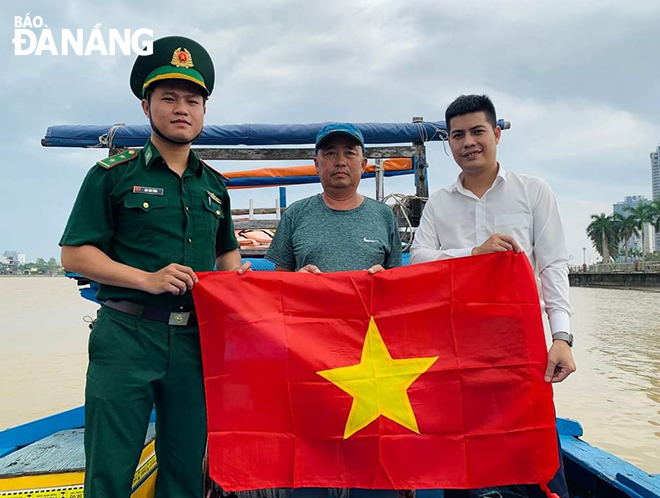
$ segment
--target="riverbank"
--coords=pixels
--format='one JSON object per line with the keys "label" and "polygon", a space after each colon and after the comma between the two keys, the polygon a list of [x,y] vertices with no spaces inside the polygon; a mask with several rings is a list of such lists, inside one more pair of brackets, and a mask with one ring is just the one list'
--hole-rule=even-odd
{"label": "riverbank", "polygon": [[607,288],[630,289],[654,289],[660,292],[660,273],[628,272],[611,272],[605,273],[573,272],[569,274],[569,282],[572,287],[596,287]]}
{"label": "riverbank", "polygon": [[628,286],[606,285],[583,285],[579,286],[572,286],[577,287],[597,289],[606,289],[624,291],[634,291],[646,293],[656,294],[660,294],[660,287],[642,287]]}
{"label": "riverbank", "polygon": [[61,277],[59,278],[66,276],[63,274],[56,274],[52,275],[48,274],[0,274],[0,279],[9,278],[7,279],[16,278],[46,278]]}

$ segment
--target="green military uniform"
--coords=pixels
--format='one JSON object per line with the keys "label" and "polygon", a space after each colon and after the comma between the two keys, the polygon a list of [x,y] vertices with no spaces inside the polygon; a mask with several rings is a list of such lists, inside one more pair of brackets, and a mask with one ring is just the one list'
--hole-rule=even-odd
{"label": "green military uniform", "polygon": [[[206,439],[205,403],[198,329],[194,318],[188,323],[152,318],[153,311],[177,318],[194,309],[190,291],[178,296],[167,293],[155,295],[137,290],[101,284],[97,298],[108,303],[100,309],[97,321],[90,336],[85,408],[86,496],[116,498],[130,497],[133,476],[142,450],[151,410],[156,407],[156,452],[159,466],[155,497],[202,497],[202,462]],[[154,145],[149,141],[140,152],[130,150],[99,162],[88,172],[59,245],[70,246],[93,245],[115,261],[149,272],[155,272],[172,263],[188,266],[195,271],[211,271],[217,255],[238,248],[232,224],[229,199],[222,177],[191,152],[185,172],[180,176],[170,169]],[[179,37],[172,45],[185,47],[191,60],[204,59],[197,45]],[[139,310],[137,315],[110,308],[110,304],[117,301],[134,303]],[[209,91],[213,81],[206,75],[205,89]],[[180,73],[160,72],[171,78]],[[157,40],[154,44],[154,56],[159,48]],[[168,62],[174,50],[169,47]]]}

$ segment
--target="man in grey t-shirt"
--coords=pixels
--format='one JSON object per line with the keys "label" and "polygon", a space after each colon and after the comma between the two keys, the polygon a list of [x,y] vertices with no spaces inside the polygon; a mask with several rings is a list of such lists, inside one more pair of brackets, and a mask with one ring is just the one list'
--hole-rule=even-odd
{"label": "man in grey t-shirt", "polygon": [[396,221],[390,207],[358,194],[357,189],[368,160],[364,157],[364,139],[360,130],[351,124],[330,124],[321,129],[316,138],[316,156],[314,161],[323,189],[323,193],[293,203],[284,214],[266,255],[267,259],[275,263],[277,270],[316,273],[337,271],[366,270],[372,273],[401,265],[401,245]]}
{"label": "man in grey t-shirt", "polygon": [[[358,194],[357,189],[368,160],[364,157],[364,139],[360,130],[351,124],[330,124],[321,129],[316,138],[316,156],[314,161],[323,189],[323,193],[295,202],[285,211],[265,258],[276,264],[276,270],[315,273],[358,270],[367,270],[372,273],[401,265],[401,246],[397,224],[392,211],[388,206]],[[340,494],[325,488],[297,488],[287,492],[287,498],[326,498]],[[393,490],[350,489],[350,498],[398,498],[398,492]]]}

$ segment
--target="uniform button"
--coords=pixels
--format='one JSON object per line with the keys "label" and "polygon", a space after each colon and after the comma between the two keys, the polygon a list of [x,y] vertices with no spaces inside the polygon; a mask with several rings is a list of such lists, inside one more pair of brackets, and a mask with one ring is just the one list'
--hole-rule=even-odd
{"label": "uniform button", "polygon": [[220,216],[221,213],[220,210],[216,210],[215,214],[218,216]]}
{"label": "uniform button", "polygon": [[188,211],[189,211],[189,207],[187,206],[185,206],[185,210]]}
{"label": "uniform button", "polygon": [[188,243],[191,244],[192,243],[192,239],[190,238],[188,238]]}
{"label": "uniform button", "polygon": [[144,209],[148,209],[149,208],[149,204],[148,202],[144,202],[143,205],[142,205]]}

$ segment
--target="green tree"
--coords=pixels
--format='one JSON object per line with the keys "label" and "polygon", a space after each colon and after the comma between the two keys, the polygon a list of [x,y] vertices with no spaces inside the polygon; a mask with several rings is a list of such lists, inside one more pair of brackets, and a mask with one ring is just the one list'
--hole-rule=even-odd
{"label": "green tree", "polygon": [[625,261],[628,262],[629,250],[629,240],[635,235],[639,235],[639,231],[637,225],[635,217],[631,215],[627,216],[620,213],[614,213],[613,217],[614,225],[617,237],[620,241],[623,241],[624,247]]}
{"label": "green tree", "polygon": [[592,214],[591,217],[592,221],[588,226],[586,230],[587,234],[591,240],[594,247],[601,256],[604,262],[607,262],[618,253],[618,239],[617,235],[616,224],[612,215],[608,215],[601,213],[600,215]]}
{"label": "green tree", "polygon": [[644,259],[645,249],[645,239],[644,226],[654,221],[653,220],[653,209],[650,203],[639,203],[635,208],[627,207],[623,209],[631,214],[630,215],[634,218],[637,228],[641,234],[642,248],[641,247],[642,259]]}
{"label": "green tree", "polygon": [[[660,232],[660,200],[654,200],[649,203],[650,209],[651,218],[651,222],[657,232]],[[656,251],[660,250],[660,248],[656,248]]]}

